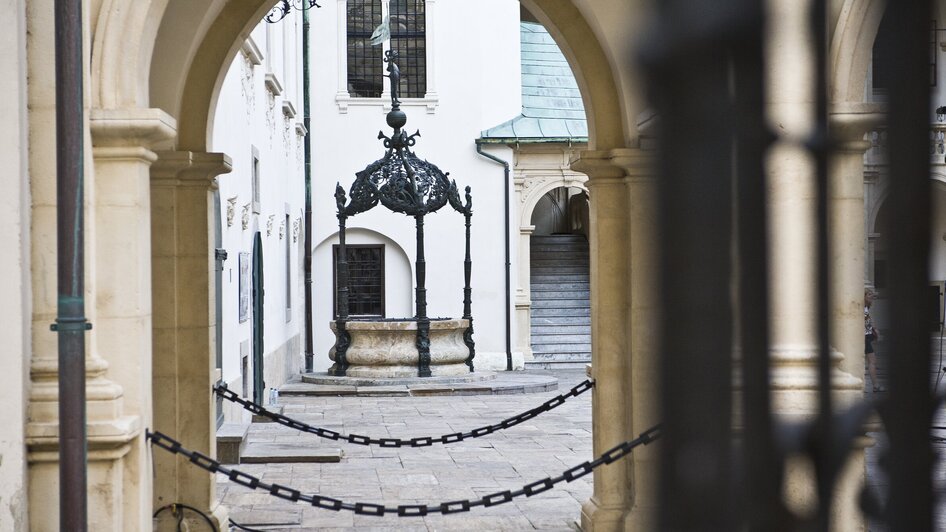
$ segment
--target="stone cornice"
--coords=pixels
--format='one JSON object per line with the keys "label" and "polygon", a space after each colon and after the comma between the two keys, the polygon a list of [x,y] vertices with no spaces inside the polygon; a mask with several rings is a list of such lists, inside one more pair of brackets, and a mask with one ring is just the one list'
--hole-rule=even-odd
{"label": "stone cornice", "polygon": [[[163,142],[173,139],[178,131],[175,119],[161,109],[149,108],[107,109],[97,108],[90,111],[90,128],[93,148],[141,148],[150,149]],[[105,155],[119,156],[124,159],[136,152],[126,153],[120,150],[97,151],[96,156]]]}
{"label": "stone cornice", "polygon": [[839,143],[843,149],[859,149],[863,146],[864,151],[870,145],[862,145],[864,135],[881,123],[885,117],[885,106],[881,104],[859,103],[836,103],[829,108],[829,124],[831,133],[835,141]]}
{"label": "stone cornice", "polygon": [[572,160],[571,169],[586,174],[591,178],[589,184],[606,180],[624,180],[649,179],[654,177],[652,166],[653,158],[652,154],[637,148],[620,148],[606,151],[595,151],[587,150],[578,153],[577,157]]}
{"label": "stone cornice", "polygon": [[214,186],[214,178],[219,175],[229,173],[232,169],[232,161],[227,154],[184,151],[157,152],[158,160],[151,166],[152,183],[161,186]]}

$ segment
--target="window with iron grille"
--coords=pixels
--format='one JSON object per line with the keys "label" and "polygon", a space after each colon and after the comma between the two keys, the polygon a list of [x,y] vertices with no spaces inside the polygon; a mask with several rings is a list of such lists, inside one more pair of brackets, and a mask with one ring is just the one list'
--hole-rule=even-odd
{"label": "window with iron grille", "polygon": [[[370,45],[370,38],[373,31],[383,22],[383,4],[388,0],[347,0],[347,89],[350,97],[377,98],[381,96],[384,71],[383,53],[387,45]],[[390,48],[398,52],[400,57],[398,64],[401,71],[400,96],[404,98],[423,98],[426,93],[426,21],[425,0],[390,0],[388,7],[390,26]]]}
{"label": "window with iron grille", "polygon": [[[384,245],[346,245],[349,276],[349,316],[354,317],[378,317],[383,318],[385,314],[384,265]],[[337,316],[337,285],[338,245],[333,245],[333,291],[336,295],[333,301],[333,315]]]}

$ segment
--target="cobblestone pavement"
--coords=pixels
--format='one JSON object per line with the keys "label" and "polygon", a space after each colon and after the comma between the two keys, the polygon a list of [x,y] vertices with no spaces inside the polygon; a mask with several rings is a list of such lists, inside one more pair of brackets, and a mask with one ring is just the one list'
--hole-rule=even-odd
{"label": "cobblestone pavement", "polygon": [[[552,476],[592,458],[590,392],[515,427],[472,440],[423,448],[378,448],[330,441],[274,424],[253,424],[248,436],[248,442],[273,442],[343,449],[344,455],[340,463],[242,464],[238,467],[248,473],[311,493],[354,502],[386,504],[427,504],[476,498]],[[326,510],[274,498],[268,494],[239,486],[218,475],[218,492],[234,521],[252,523],[255,530],[396,530],[407,531],[468,530],[487,531],[512,530],[575,530],[581,505],[592,494],[592,474],[537,495],[488,508],[479,507],[468,513],[419,517],[376,517]],[[394,397],[283,397],[284,414],[299,420],[341,432],[383,437],[409,438],[459,432],[491,424],[531,408],[585,380],[583,370],[555,371],[560,381],[558,391],[533,394],[482,396]]]}
{"label": "cobblestone pavement", "polygon": [[[391,505],[433,503],[479,497],[505,489],[516,489],[529,482],[559,474],[564,470],[592,458],[590,394],[585,394],[518,426],[473,440],[423,448],[374,448],[329,441],[273,424],[253,424],[248,438],[250,442],[274,442],[342,449],[344,453],[341,463],[240,465],[243,471],[305,491],[351,502],[367,502]],[[577,530],[581,504],[593,493],[591,475],[530,498],[460,514],[405,518],[360,516],[347,512],[335,512],[281,500],[231,483],[218,474],[218,491],[235,521],[268,522],[273,525],[252,524],[255,530],[410,530],[423,531],[456,530]],[[285,415],[340,432],[385,437],[408,438],[464,431],[501,420],[535,406],[585,379],[584,371],[558,371],[559,391],[532,394],[484,396],[388,397],[284,397]],[[885,444],[883,434],[871,433],[878,444],[867,449],[868,484],[885,493],[888,481],[876,463]],[[946,466],[941,459],[934,473],[940,499],[936,529],[946,530]],[[881,382],[886,382],[886,356],[882,344],[878,350]],[[946,414],[941,410],[934,425],[946,427]],[[946,455],[946,443],[934,444],[941,457]],[[871,522],[870,532],[884,532],[887,528]],[[933,435],[946,437],[946,429],[936,429]]]}

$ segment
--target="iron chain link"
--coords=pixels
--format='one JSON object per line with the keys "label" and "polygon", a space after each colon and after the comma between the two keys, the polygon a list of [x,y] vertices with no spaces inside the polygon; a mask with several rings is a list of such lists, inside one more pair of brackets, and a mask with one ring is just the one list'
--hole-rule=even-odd
{"label": "iron chain link", "polygon": [[243,398],[233,391],[222,385],[215,385],[212,391],[223,398],[240,405],[251,413],[265,417],[277,423],[302,432],[310,433],[322,438],[333,440],[343,440],[356,445],[375,445],[392,448],[399,447],[421,447],[430,446],[436,443],[449,444],[480,437],[515,426],[564,404],[569,398],[576,397],[594,388],[594,381],[589,379],[578,384],[565,393],[553,397],[536,407],[492,425],[485,426],[461,433],[446,434],[438,437],[421,437],[409,439],[385,438],[375,438],[353,434],[344,435],[331,430],[311,425],[268,410],[263,406]]}
{"label": "iron chain link", "polygon": [[336,511],[346,510],[361,515],[381,516],[387,514],[402,516],[423,516],[433,513],[449,514],[469,511],[478,506],[488,507],[506,503],[523,496],[530,497],[549,490],[561,482],[571,482],[590,473],[596,468],[604,464],[609,464],[631,453],[637,446],[649,444],[660,437],[660,425],[656,425],[632,440],[621,443],[606,451],[595,460],[584,462],[567,470],[559,476],[546,478],[530,483],[515,491],[505,490],[486,495],[478,499],[454,501],[425,505],[401,505],[394,507],[362,502],[350,503],[334,498],[312,494],[305,494],[296,489],[276,483],[268,483],[248,473],[228,467],[202,453],[184,448],[181,443],[159,432],[146,431],[146,436],[153,445],[184,457],[194,465],[211,473],[220,473],[236,484],[252,489],[265,491],[275,497],[294,502],[302,501],[315,507]]}

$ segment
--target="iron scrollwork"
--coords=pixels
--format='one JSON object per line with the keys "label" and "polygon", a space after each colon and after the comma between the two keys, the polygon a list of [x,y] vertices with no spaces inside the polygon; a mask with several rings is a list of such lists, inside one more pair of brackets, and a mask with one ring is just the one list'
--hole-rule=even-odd
{"label": "iron scrollwork", "polygon": [[470,245],[471,235],[472,200],[470,186],[465,187],[465,206],[461,201],[457,185],[452,180],[448,196],[449,203],[456,211],[464,215],[465,221],[465,249],[464,272],[465,283],[463,294],[463,319],[468,320],[468,327],[463,336],[464,342],[470,351],[466,363],[472,373],[474,370],[473,360],[475,356],[475,343],[473,337],[473,319],[471,309],[471,278],[472,266]]}
{"label": "iron scrollwork", "polygon": [[336,353],[336,364],[332,369],[334,375],[343,375],[347,366],[344,362],[350,339],[345,328],[348,318],[348,281],[347,263],[344,259],[345,222],[347,218],[369,210],[380,204],[392,211],[415,217],[416,224],[417,255],[415,261],[416,278],[414,319],[417,323],[418,377],[430,376],[430,322],[426,309],[426,271],[424,253],[424,217],[439,210],[449,203],[466,218],[466,248],[464,300],[464,317],[470,324],[463,338],[471,353],[466,363],[473,372],[472,362],[474,351],[470,296],[470,219],[472,212],[471,188],[466,187],[466,206],[461,201],[456,184],[449,179],[449,173],[444,172],[434,164],[420,158],[411,150],[420,136],[420,131],[408,135],[403,128],[407,121],[406,114],[401,110],[397,87],[400,77],[397,52],[389,51],[384,55],[392,87],[391,96],[392,108],[385,119],[393,131],[390,137],[379,131],[378,137],[387,151],[382,158],[373,162],[358,173],[347,195],[340,184],[336,184],[335,197],[339,221],[338,306]]}
{"label": "iron scrollwork", "polygon": [[263,19],[268,23],[277,23],[284,19],[294,9],[301,11],[313,8],[320,8],[321,6],[317,4],[316,0],[280,0]]}

